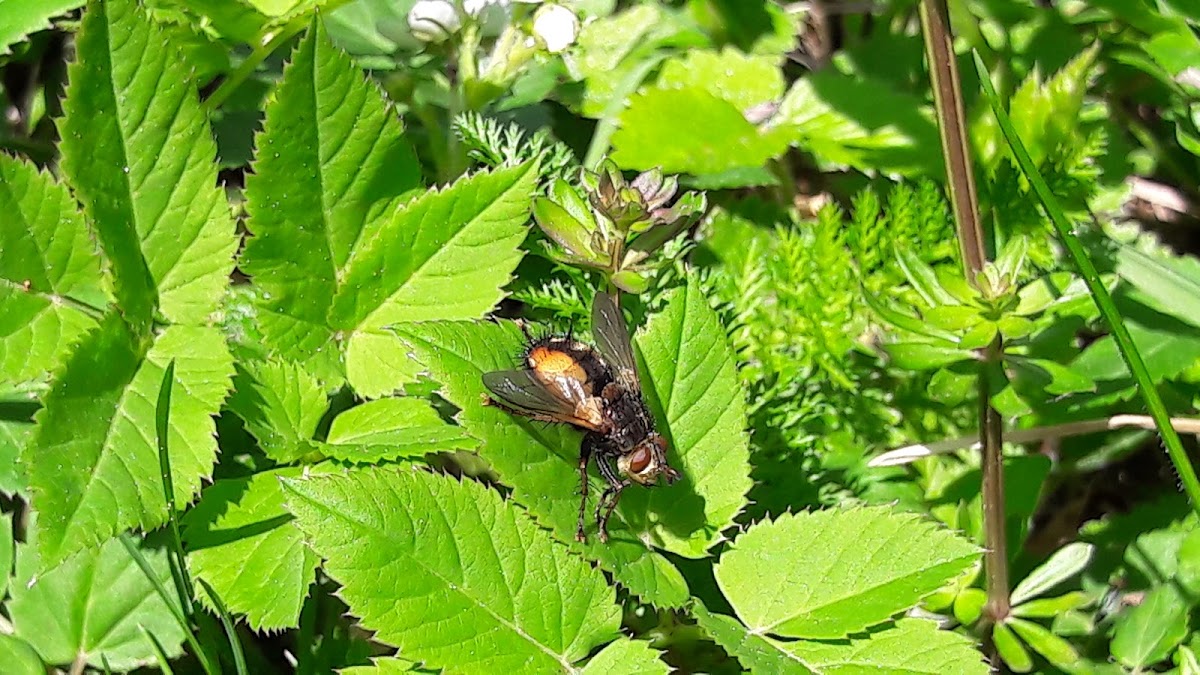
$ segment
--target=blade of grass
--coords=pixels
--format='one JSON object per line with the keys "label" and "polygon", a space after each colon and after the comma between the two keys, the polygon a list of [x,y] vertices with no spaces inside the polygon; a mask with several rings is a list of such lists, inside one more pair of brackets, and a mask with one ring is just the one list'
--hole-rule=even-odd
{"label": "blade of grass", "polygon": [[235,626],[232,618],[218,595],[204,579],[197,579],[204,589],[213,605],[216,609],[227,634],[234,660],[236,672],[240,675],[248,675],[241,643],[237,636]]}
{"label": "blade of grass", "polygon": [[155,412],[157,444],[160,473],[167,505],[171,547],[169,551],[169,562],[175,587],[185,614],[189,621],[194,620],[194,589],[189,576],[180,534],[168,447],[169,415],[171,395],[174,380],[175,362],[173,358],[165,370],[161,384]]}
{"label": "blade of grass", "polygon": [[143,626],[139,624],[138,628],[143,635],[150,641],[157,657],[161,671],[165,675],[174,675],[168,658],[163,647],[157,638]]}
{"label": "blade of grass", "polygon": [[1143,398],[1194,510],[1200,514],[1200,483],[1177,434],[1171,424],[1170,416],[1134,342],[1100,276],[1083,247],[1072,231],[1071,223],[1040,174],[1015,130],[995,91],[985,64],[977,53],[972,54],[982,87],[1012,153],[1076,265],[1113,336],[1123,359],[1136,381]]}
{"label": "blade of grass", "polygon": [[117,537],[146,577],[150,582],[161,599],[166,603],[184,634],[185,639],[192,648],[204,671],[209,675],[218,675],[219,671],[215,669],[209,658],[208,654],[202,649],[180,607],[173,603],[169,592],[150,566],[141,551],[128,533],[124,533]]}

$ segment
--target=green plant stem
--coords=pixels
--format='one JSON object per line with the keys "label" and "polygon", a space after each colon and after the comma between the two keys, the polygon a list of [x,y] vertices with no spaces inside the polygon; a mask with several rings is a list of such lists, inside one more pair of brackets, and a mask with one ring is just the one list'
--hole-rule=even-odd
{"label": "green plant stem", "polygon": [[[919,8],[947,175],[947,182],[956,223],[964,268],[969,283],[976,284],[986,262],[985,235],[980,217],[962,101],[961,86],[945,2],[937,0],[921,0]],[[1010,611],[1003,469],[1003,442],[1001,417],[991,403],[991,395],[1003,349],[1002,337],[998,335],[984,351],[977,384],[981,453],[983,528],[984,532],[987,614],[990,620],[998,622],[1006,618]]]}
{"label": "green plant stem", "polygon": [[[296,17],[270,35],[270,37],[256,46],[251,53],[218,87],[204,102],[204,106],[211,111],[220,107],[255,71],[275,50],[299,33],[309,24],[310,19],[306,14]],[[343,4],[335,1],[332,5]]]}
{"label": "green plant stem", "polygon": [[1176,470],[1183,488],[1196,512],[1200,514],[1200,483],[1177,434],[1171,424],[1170,416],[1133,340],[1097,270],[1073,231],[1069,220],[1037,169],[1014,128],[990,81],[987,69],[979,55],[973,54],[982,87],[1014,156],[1058,233],[1090,291],[1117,344],[1119,350],[1135,380],[1163,441],[1170,459]]}

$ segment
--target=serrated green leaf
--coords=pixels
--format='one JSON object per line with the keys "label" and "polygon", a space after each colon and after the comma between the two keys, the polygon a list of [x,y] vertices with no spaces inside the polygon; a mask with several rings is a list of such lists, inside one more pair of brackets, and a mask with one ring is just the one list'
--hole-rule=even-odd
{"label": "serrated green leaf", "polygon": [[[188,566],[192,573],[212,586],[229,611],[245,615],[246,622],[254,631],[277,630],[297,626],[300,610],[315,575],[318,559],[305,545],[301,533],[284,507],[280,478],[301,476],[301,468],[287,468],[258,473],[246,478],[222,479],[205,489],[200,500],[181,520],[182,535],[188,555]],[[197,594],[207,604],[206,594]]]}
{"label": "serrated green leaf", "polygon": [[781,643],[769,640],[763,636],[753,633],[733,618],[723,615],[711,613],[702,605],[698,603],[692,607],[692,612],[700,626],[705,629],[714,640],[733,656],[737,657],[747,672],[777,673],[781,675],[815,675],[819,672],[795,654],[782,647]]}
{"label": "serrated green leaf", "polygon": [[788,138],[776,128],[761,129],[747,120],[736,106],[700,88],[680,88],[655,86],[643,90],[631,97],[629,106],[620,117],[620,127],[612,136],[612,159],[623,168],[643,170],[658,168],[669,174],[687,173],[697,175],[716,174],[743,167],[758,167],[788,148]]}
{"label": "serrated green leaf", "polygon": [[9,634],[0,634],[0,663],[5,663],[6,671],[9,675],[45,675],[46,667],[35,649],[27,642]]}
{"label": "serrated green leaf", "polygon": [[1143,668],[1164,660],[1177,645],[1186,637],[1188,630],[1188,606],[1171,585],[1155,586],[1145,595],[1141,604],[1132,608],[1117,619],[1110,648],[1112,655],[1124,665],[1130,668]]}
{"label": "serrated green leaf", "polygon": [[22,41],[31,34],[51,27],[51,19],[65,14],[83,5],[84,0],[5,0],[3,9],[0,13],[0,55],[10,54],[12,45]]}
{"label": "serrated green leaf", "polygon": [[1055,551],[1045,562],[1036,568],[1017,584],[1010,597],[1011,604],[1018,605],[1037,597],[1082,571],[1090,561],[1094,551],[1094,545],[1081,542],[1072,542]]}
{"label": "serrated green leaf", "polygon": [[581,671],[582,675],[665,675],[671,671],[670,667],[660,659],[661,653],[651,648],[647,641],[620,638],[608,645],[589,661]]}
{"label": "serrated green leaf", "polygon": [[806,640],[780,641],[753,632],[730,617],[711,613],[698,604],[692,608],[697,621],[719,644],[736,657],[751,672],[809,675],[839,675],[851,673],[894,673],[939,675],[951,672],[967,675],[983,675],[988,669],[981,656],[968,639],[953,632],[940,630],[930,621],[906,619],[862,637],[827,642]]}
{"label": "serrated green leaf", "polygon": [[992,631],[992,640],[998,655],[1008,668],[1014,672],[1022,673],[1031,671],[1033,667],[1033,660],[1023,644],[1006,623],[994,624]]}
{"label": "serrated green leaf", "polygon": [[[563,425],[551,425],[515,418],[496,408],[482,405],[482,373],[513,368],[525,343],[523,333],[512,323],[429,322],[404,326],[397,330],[415,356],[441,386],[440,394],[460,409],[459,422],[484,444],[479,453],[499,472],[501,482],[514,488],[513,499],[528,508],[541,524],[554,530],[559,539],[595,558],[633,592],[660,606],[680,606],[688,597],[687,587],[677,568],[629,532],[629,518],[647,519],[646,514],[626,514],[628,496],[641,487],[630,487],[609,524],[611,542],[601,545],[593,535],[585,546],[573,543],[579,503],[577,468],[581,435]],[[591,477],[591,495],[599,495],[604,485],[596,476]],[[671,463],[677,466],[681,459],[677,448],[668,453]],[[694,522],[690,517],[683,525],[689,526]]]}
{"label": "serrated green leaf", "polygon": [[460,427],[447,424],[426,400],[414,398],[386,398],[368,402],[345,411],[334,420],[325,444],[320,449],[324,455],[342,461],[360,463],[390,461],[400,458],[420,457],[429,452],[475,449],[480,443]]}
{"label": "serrated green leaf", "polygon": [[417,664],[398,657],[380,657],[371,660],[373,664],[365,666],[354,666],[338,670],[339,675],[393,675],[397,673],[407,673],[415,671]]}
{"label": "serrated green leaf", "polygon": [[0,492],[9,495],[20,494],[27,495],[28,483],[25,470],[19,459],[32,436],[34,425],[30,422],[20,421],[0,420]]}
{"label": "serrated green leaf", "polygon": [[238,366],[228,407],[244,421],[247,431],[257,439],[260,447],[267,456],[280,463],[292,462],[314,450],[313,436],[327,408],[327,396],[319,381],[299,365],[276,360],[247,362]]}
{"label": "serrated green leaf", "polygon": [[689,557],[703,557],[746,504],[746,495],[751,486],[744,397],[724,331],[700,284],[690,276],[686,287],[668,294],[666,305],[634,339],[643,360],[643,390],[650,403],[664,414],[667,422],[664,431],[670,442],[669,460],[684,476],[675,487],[633,491],[622,497],[622,515],[641,541]]}
{"label": "serrated green leaf", "polygon": [[1063,638],[1055,635],[1041,625],[1015,617],[1010,617],[1006,623],[1036,652],[1056,667],[1068,670],[1079,660],[1079,655],[1071,644]]}
{"label": "serrated green leaf", "polygon": [[501,496],[472,481],[459,481],[422,471],[373,468],[341,475],[284,481],[287,504],[311,545],[325,560],[324,570],[343,585],[340,595],[378,641],[399,646],[402,653],[448,672],[560,672],[617,635],[621,617],[614,593],[598,570],[567,551]]}
{"label": "serrated green leaf", "polygon": [[174,322],[204,322],[216,308],[233,267],[233,255],[238,243],[228,202],[217,183],[216,145],[191,80],[191,69],[133,0],[113,0],[89,4],[76,40],[78,59],[70,68],[61,129],[62,169],[94,226],[113,275],[115,295],[127,321],[145,331],[155,309]]}
{"label": "serrated green leaf", "polygon": [[[716,566],[715,575],[719,586],[744,623],[755,633],[807,638],[841,638],[875,625],[910,607],[967,568],[978,558],[978,550],[966,541],[913,515],[896,513],[882,506],[784,515],[774,521],[757,524],[738,537]],[[761,584],[765,578],[777,579],[778,583]]]}
{"label": "serrated green leaf", "polygon": [[[348,348],[347,368],[351,384],[363,395],[380,395],[397,388],[416,374],[406,350],[385,327],[403,322],[474,318],[485,316],[504,297],[501,287],[507,284],[522,256],[519,246],[527,235],[530,199],[538,172],[532,164],[524,164],[462,179],[443,192],[430,192],[400,210],[373,245],[358,248],[345,269],[346,283],[329,312],[333,325],[355,325]],[[379,363],[406,363],[407,378],[387,379],[388,371],[375,366]],[[355,345],[360,336],[369,336],[369,351]],[[409,256],[396,256],[397,251],[407,251]]]}
{"label": "serrated green leaf", "polygon": [[[71,665],[80,654],[93,667],[100,668],[105,658],[112,668],[127,670],[135,666],[156,663],[153,648],[142,636],[139,626],[151,631],[172,658],[182,653],[183,634],[171,611],[121,543],[111,539],[102,546],[82,551],[48,572],[37,573],[47,565],[37,559],[36,545],[25,544],[18,547],[16,580],[8,606],[15,635],[32,645],[48,664]],[[160,582],[170,585],[170,573],[166,555],[162,550],[142,549]]]}
{"label": "serrated green leaf", "polygon": [[[420,185],[419,168],[400,121],[377,87],[369,83],[348,56],[331,44],[319,19],[296,49],[271,100],[266,105],[263,129],[256,138],[257,159],[246,186],[247,227],[252,234],[243,253],[241,265],[264,292],[259,300],[260,322],[266,343],[287,359],[307,364],[320,377],[337,379],[340,350],[333,347],[337,330],[345,327],[330,324],[329,310],[344,281],[345,267],[358,248],[376,240],[408,193]],[[379,243],[398,253],[397,242],[390,239]]]}
{"label": "serrated green leaf", "polygon": [[118,315],[112,314],[80,343],[44,400],[44,409],[38,413],[36,433],[23,458],[40,524],[39,545],[43,563],[51,567],[76,550],[98,544],[128,528],[152,529],[166,521],[166,511],[154,434],[155,402],[166,365],[175,358],[177,385],[171,402],[169,443],[176,502],[188,504],[199,489],[202,478],[209,476],[216,458],[215,426],[212,418],[218,411],[231,382],[232,359],[218,330],[213,328],[176,326],[166,328],[150,347],[143,346]]}
{"label": "serrated green leaf", "polygon": [[715,97],[730,103],[738,110],[744,112],[758,104],[779,100],[786,90],[779,58],[775,56],[750,56],[728,46],[719,52],[706,50],[690,50],[677,57],[666,60],[663,64],[657,80],[657,86],[667,89],[693,89],[706,90]]}
{"label": "serrated green leaf", "polygon": [[72,344],[96,324],[96,320],[67,301],[73,300],[102,306],[106,300],[101,285],[100,265],[84,221],[69,191],[50,176],[22,160],[0,154],[0,212],[5,214],[4,226],[0,228],[0,379],[15,384],[42,378],[61,363]]}

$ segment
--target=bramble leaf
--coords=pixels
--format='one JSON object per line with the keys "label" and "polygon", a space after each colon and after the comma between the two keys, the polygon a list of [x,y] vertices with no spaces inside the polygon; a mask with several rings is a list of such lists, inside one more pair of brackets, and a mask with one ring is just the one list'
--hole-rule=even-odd
{"label": "bramble leaf", "polygon": [[582,675],[665,675],[671,671],[670,667],[660,659],[660,652],[653,650],[647,641],[621,638],[608,645],[592,658],[581,671]]}
{"label": "bramble leaf", "polygon": [[[304,545],[302,534],[284,507],[280,478],[301,476],[299,467],[257,473],[250,477],[219,480],[204,491],[200,500],[181,520],[182,534],[188,554],[188,565],[193,573],[210,584],[230,612],[244,614],[248,625],[255,630],[277,630],[298,625],[299,614],[319,561],[316,555]],[[207,594],[197,594],[206,602]]]}
{"label": "bramble leaf", "polygon": [[410,361],[386,326],[397,322],[481,317],[494,306],[520,259],[536,171],[528,164],[464,178],[442,191],[431,191],[410,202],[414,189],[419,188],[419,166],[392,107],[344,53],[333,46],[319,20],[298,47],[267,110],[254,173],[247,181],[248,228],[251,232],[242,265],[264,292],[257,303],[264,342],[284,358],[300,363],[326,383],[336,383],[348,377],[359,394],[379,397],[415,375]]}
{"label": "bramble leaf", "polygon": [[7,215],[4,226],[0,230],[0,380],[18,383],[42,378],[61,363],[73,343],[96,324],[96,320],[68,301],[73,300],[102,306],[106,300],[101,284],[100,265],[84,221],[67,189],[27,162],[0,154],[0,211]]}
{"label": "bramble leaf", "polygon": [[340,595],[378,641],[398,646],[402,654],[448,672],[562,672],[595,648],[617,636],[621,616],[614,592],[597,570],[559,544],[524,515],[523,511],[479,484],[415,470],[375,467],[345,474],[284,480],[287,506],[312,547],[325,559],[324,570],[343,585]]}
{"label": "bramble leaf", "polygon": [[904,619],[884,629],[848,639],[829,641],[798,640],[782,641],[749,630],[731,617],[712,613],[698,604],[692,610],[702,628],[752,672],[816,675],[856,672],[882,672],[937,675],[952,672],[968,675],[982,675],[990,671],[970,640],[951,631],[939,630],[932,621]]}
{"label": "bramble leaf", "polygon": [[50,22],[54,17],[63,15],[83,5],[84,0],[7,0],[0,16],[0,56],[11,53],[11,47],[25,39],[31,34],[50,27]]}
{"label": "bramble leaf", "polygon": [[245,422],[246,428],[258,441],[260,447],[267,456],[280,463],[291,462],[314,450],[313,436],[327,407],[327,397],[319,382],[299,365],[275,360],[265,361],[251,361],[239,364],[234,382],[234,390],[226,405]]}
{"label": "bramble leaf", "polygon": [[217,452],[213,419],[228,389],[233,366],[222,336],[215,328],[179,326],[167,327],[149,348],[137,339],[118,315],[113,314],[82,341],[43,400],[44,408],[38,413],[35,434],[22,459],[26,465],[35,508],[39,515],[39,545],[43,563],[51,567],[76,550],[96,545],[128,527],[151,529],[163,523],[167,515],[153,430],[155,426],[155,403],[165,368],[172,359],[176,360],[176,385],[171,399],[169,444],[176,502],[188,503],[212,469]]}
{"label": "bramble leaf", "polygon": [[447,424],[425,399],[399,397],[374,400],[347,410],[334,419],[326,443],[321,445],[320,451],[328,457],[346,462],[365,463],[395,460],[401,458],[417,458],[431,452],[474,449],[480,444],[459,426]]}
{"label": "bramble leaf", "polygon": [[[978,550],[962,538],[909,514],[897,513],[881,506],[784,515],[771,522],[761,522],[739,536],[714,569],[717,582],[742,621],[756,634],[773,634],[786,637],[839,639],[882,622],[907,609],[963,571],[978,558]],[[760,580],[773,577],[778,582],[765,587]]]}
{"label": "bramble leaf", "polygon": [[89,4],[76,42],[79,59],[70,66],[61,131],[62,170],[94,227],[112,273],[116,298],[129,323],[145,332],[156,309],[172,322],[205,323],[226,289],[238,240],[227,199],[217,184],[216,143],[191,80],[191,70],[135,1],[127,0]]}
{"label": "bramble leaf", "polygon": [[663,430],[670,442],[669,460],[684,476],[674,487],[634,491],[622,497],[621,514],[642,541],[687,557],[703,557],[746,504],[746,495],[751,486],[745,405],[732,354],[719,321],[699,283],[690,277],[687,286],[668,294],[666,307],[652,318],[634,340],[643,357],[643,389],[651,405],[659,408],[668,422]]}
{"label": "bramble leaf", "polygon": [[[142,626],[156,637],[171,657],[182,653],[183,632],[170,610],[122,544],[116,540],[110,540],[102,546],[80,552],[58,567],[43,574],[37,572],[46,566],[37,559],[36,545],[26,544],[17,547],[17,574],[8,606],[15,635],[34,647],[48,664],[71,665],[82,654],[87,664],[99,669],[103,666],[102,656],[115,669],[127,670],[155,662],[153,648],[140,631]],[[172,584],[165,552],[143,548],[143,553],[159,580],[167,585]]]}

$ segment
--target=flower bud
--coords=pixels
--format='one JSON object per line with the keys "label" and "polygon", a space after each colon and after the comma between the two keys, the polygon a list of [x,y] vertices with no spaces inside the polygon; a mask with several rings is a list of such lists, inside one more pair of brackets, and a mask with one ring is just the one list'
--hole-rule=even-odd
{"label": "flower bud", "polygon": [[581,25],[575,14],[569,9],[560,5],[546,5],[539,9],[535,15],[532,28],[534,35],[549,53],[560,53],[576,42]]}
{"label": "flower bud", "polygon": [[413,5],[408,14],[408,24],[414,37],[424,42],[441,42],[460,27],[461,21],[455,6],[450,0],[420,0]]}

